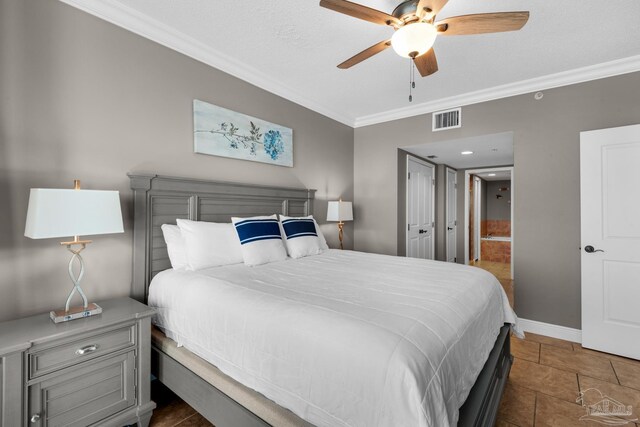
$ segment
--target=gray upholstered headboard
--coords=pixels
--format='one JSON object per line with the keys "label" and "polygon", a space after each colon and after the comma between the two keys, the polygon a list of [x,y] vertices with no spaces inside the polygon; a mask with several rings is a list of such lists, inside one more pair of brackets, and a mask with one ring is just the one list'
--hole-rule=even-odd
{"label": "gray upholstered headboard", "polygon": [[132,297],[142,302],[146,302],[149,283],[156,274],[171,267],[161,229],[162,224],[175,224],[177,218],[215,222],[230,222],[232,216],[245,216],[268,215],[276,213],[292,216],[305,216],[312,213],[315,190],[262,186],[171,177],[166,176],[129,174],[131,187],[134,192],[134,235]]}

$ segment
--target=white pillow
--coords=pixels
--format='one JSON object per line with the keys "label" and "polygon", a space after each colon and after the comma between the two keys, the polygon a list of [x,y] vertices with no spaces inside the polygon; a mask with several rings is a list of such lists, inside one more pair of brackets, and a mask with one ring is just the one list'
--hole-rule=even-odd
{"label": "white pillow", "polygon": [[198,270],[206,268],[240,263],[243,262],[242,251],[232,223],[218,223],[177,219],[177,223],[179,227],[185,242],[188,265],[188,270]]}
{"label": "white pillow", "polygon": [[276,215],[269,216],[261,216],[246,218],[231,218],[237,233],[237,237],[241,245],[242,256],[246,265],[253,266],[278,261],[285,260],[287,256],[286,250],[282,240],[279,223]]}
{"label": "white pillow", "polygon": [[315,226],[316,228],[316,232],[318,236],[320,243],[321,249],[324,251],[328,250],[329,248],[325,238],[318,224],[314,219]]}
{"label": "white pillow", "polygon": [[312,216],[302,217],[289,217],[280,215],[280,220],[288,254],[292,258],[299,258],[307,256],[321,254],[323,250],[316,228],[315,221]]}
{"label": "white pillow", "polygon": [[178,225],[164,224],[161,227],[166,245],[169,258],[173,269],[180,270],[186,269],[188,265],[185,243]]}

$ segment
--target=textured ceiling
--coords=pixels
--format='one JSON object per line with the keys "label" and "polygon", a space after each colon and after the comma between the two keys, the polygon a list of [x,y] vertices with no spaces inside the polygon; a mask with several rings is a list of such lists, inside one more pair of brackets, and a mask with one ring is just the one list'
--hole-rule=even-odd
{"label": "textured ceiling", "polygon": [[495,172],[488,172],[478,173],[477,175],[486,181],[510,181],[511,179],[511,172],[509,171],[497,171]]}
{"label": "textured ceiling", "polygon": [[[437,19],[464,14],[503,11],[530,10],[529,23],[519,32],[466,36],[439,36],[434,45],[440,71],[433,76],[418,79],[412,104],[408,103],[409,60],[401,58],[390,49],[348,70],[336,69],[337,64],[375,43],[391,37],[392,29],[356,19],[319,7],[318,0],[280,0],[245,2],[225,0],[110,0],[106,3],[118,3],[205,45],[251,70],[256,70],[276,85],[303,96],[312,105],[320,106],[342,117],[342,121],[353,124],[356,119],[389,111],[574,69],[629,57],[640,55],[640,0],[626,0],[607,2],[591,0],[566,0],[554,2],[546,0],[498,0],[482,2],[467,0],[450,0]],[[362,4],[389,12],[399,3],[387,0],[361,0]],[[72,4],[75,0],[62,0]]]}
{"label": "textured ceiling", "polygon": [[[435,163],[447,165],[456,169],[462,169],[486,167],[498,165],[510,165],[514,164],[513,155],[513,132],[483,135],[459,139],[440,141],[411,146],[402,148],[406,151],[430,160]],[[472,155],[462,155],[462,151],[472,151]]]}

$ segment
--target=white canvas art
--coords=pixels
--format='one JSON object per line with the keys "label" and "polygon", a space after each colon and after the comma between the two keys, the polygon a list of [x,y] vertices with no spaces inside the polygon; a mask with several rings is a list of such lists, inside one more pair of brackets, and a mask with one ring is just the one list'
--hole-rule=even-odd
{"label": "white canvas art", "polygon": [[283,166],[293,167],[293,140],[292,129],[275,124],[195,99],[193,104],[194,116],[194,151],[198,153],[261,162]]}

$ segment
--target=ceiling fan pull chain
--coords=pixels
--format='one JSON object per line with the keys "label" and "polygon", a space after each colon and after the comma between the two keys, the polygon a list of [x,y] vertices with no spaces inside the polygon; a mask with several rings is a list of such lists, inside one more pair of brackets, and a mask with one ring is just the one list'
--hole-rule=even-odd
{"label": "ceiling fan pull chain", "polygon": [[412,87],[415,87],[415,83],[413,81],[413,67],[412,62],[414,62],[410,59],[409,65],[410,64],[409,83],[409,102],[412,102]]}
{"label": "ceiling fan pull chain", "polygon": [[413,58],[410,62],[411,66],[411,78],[412,82],[411,84],[413,89],[415,89],[416,85],[415,84],[415,61]]}

